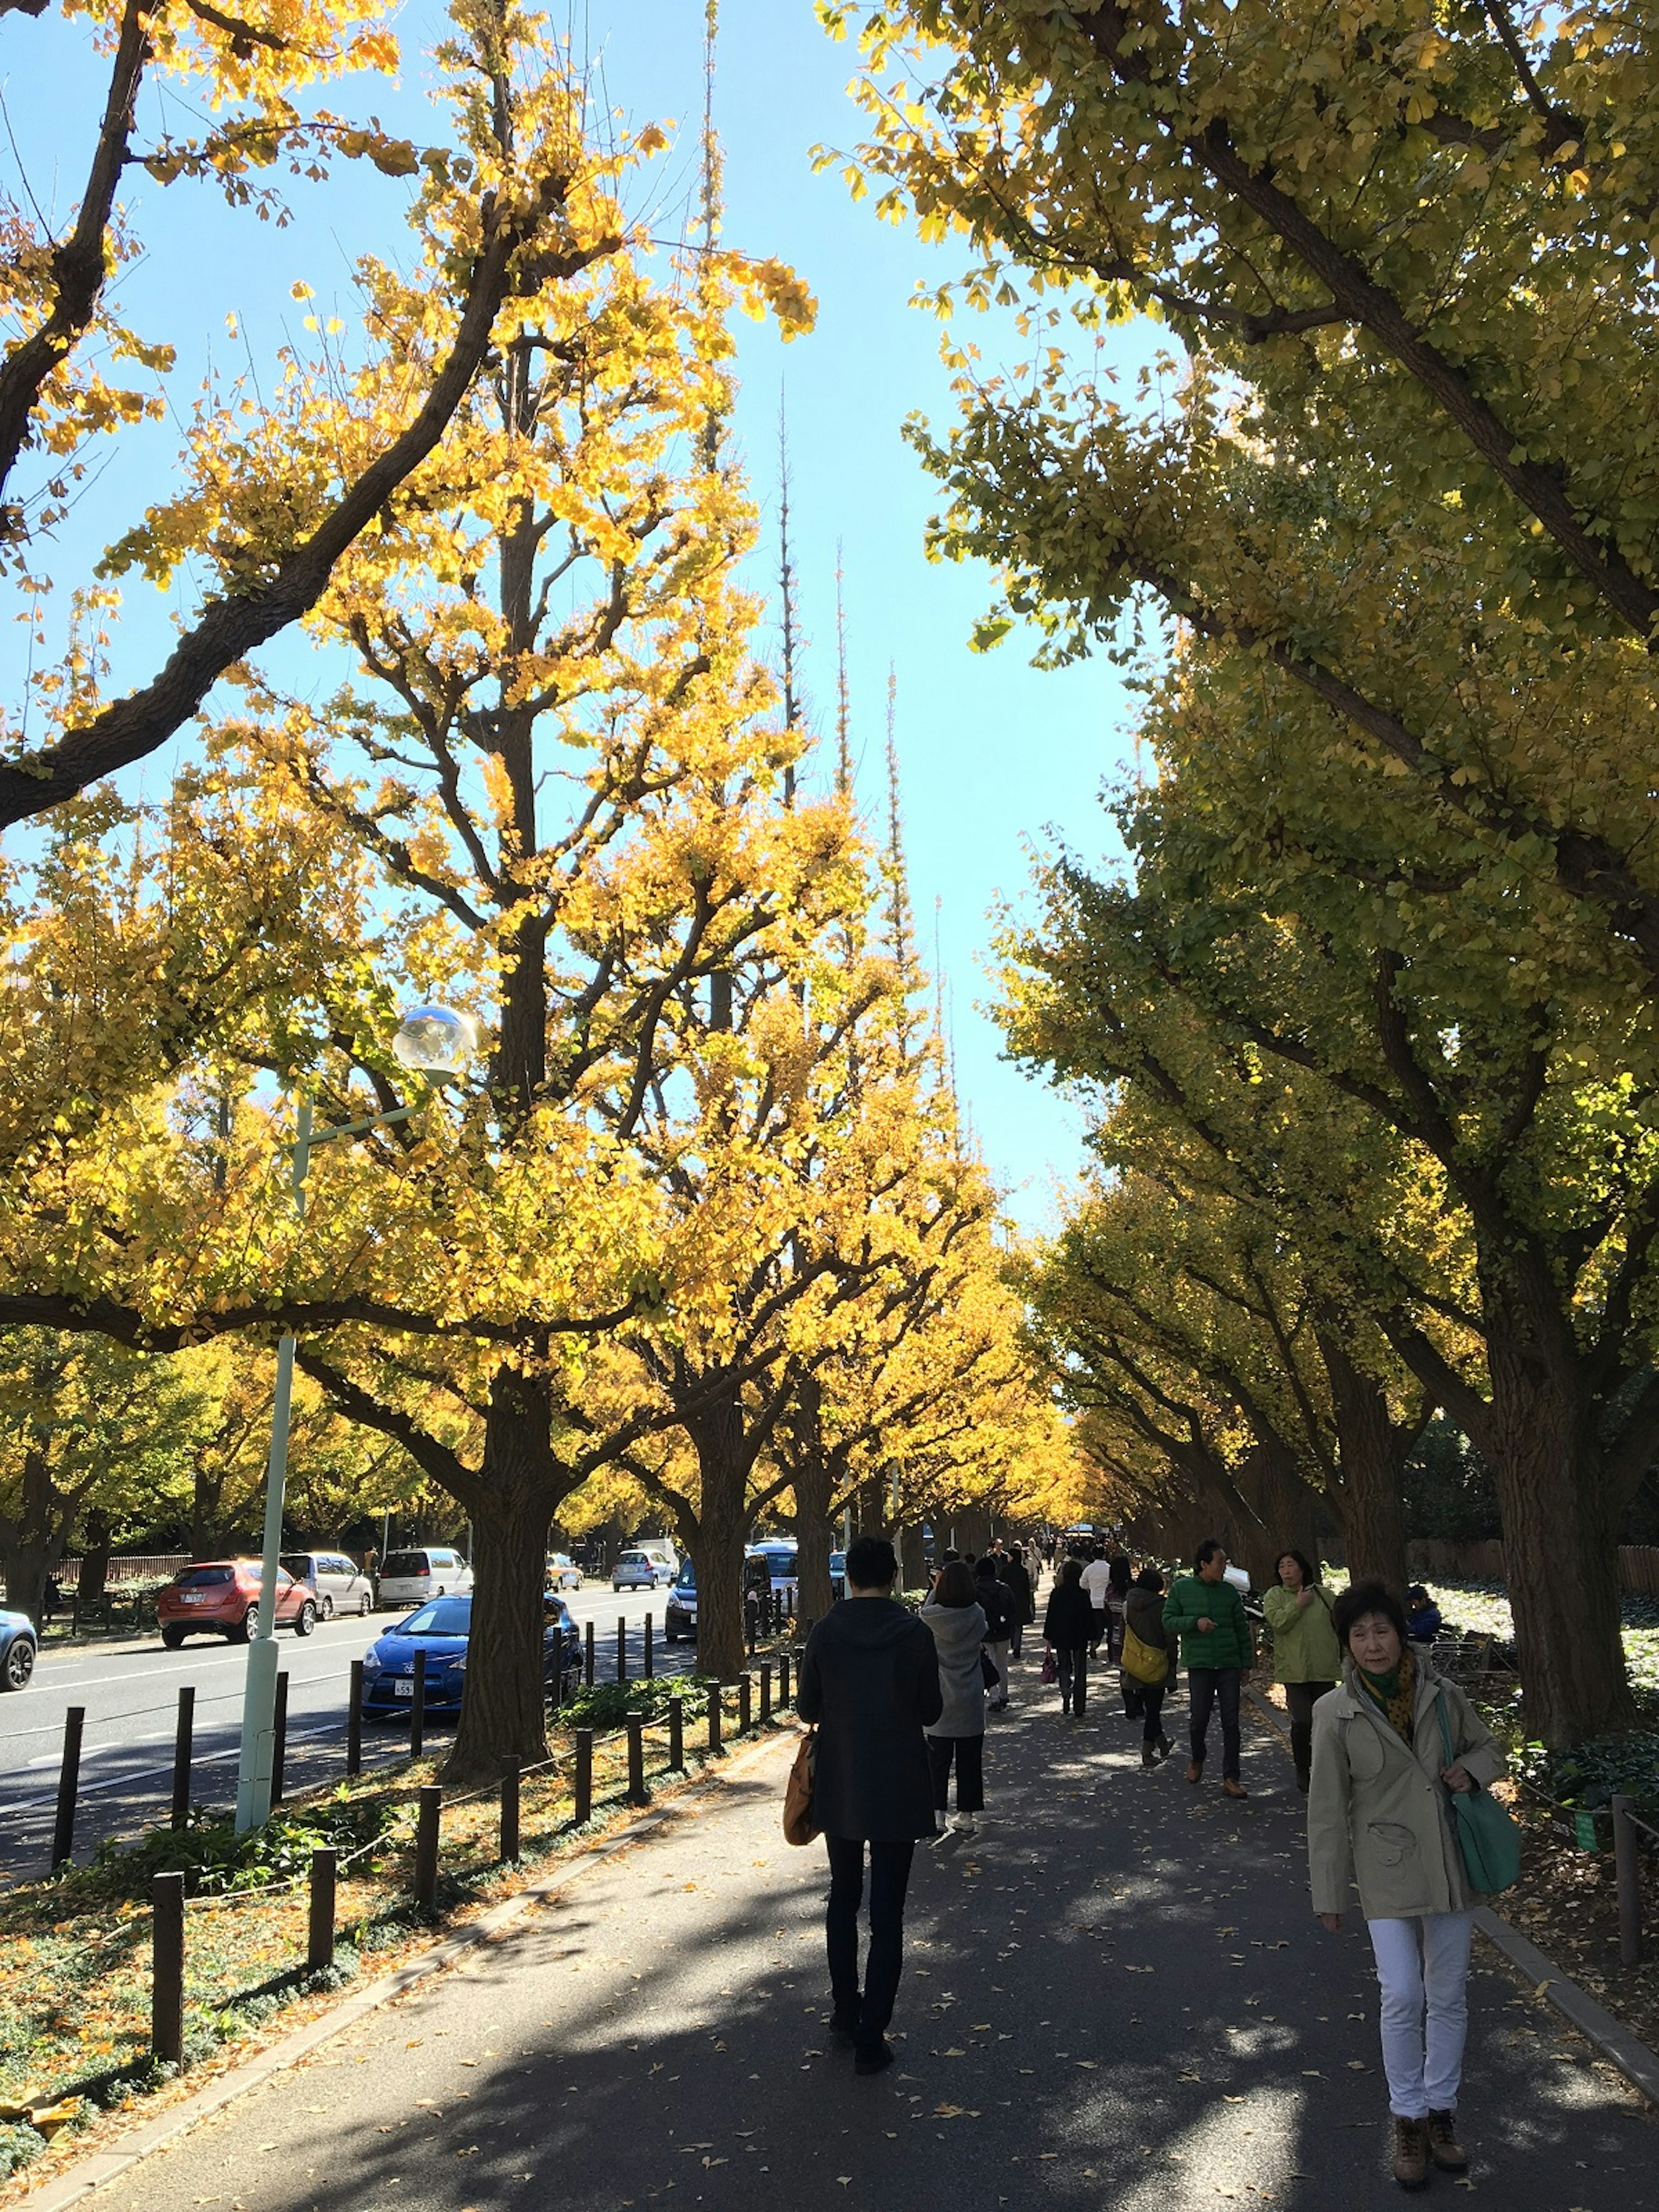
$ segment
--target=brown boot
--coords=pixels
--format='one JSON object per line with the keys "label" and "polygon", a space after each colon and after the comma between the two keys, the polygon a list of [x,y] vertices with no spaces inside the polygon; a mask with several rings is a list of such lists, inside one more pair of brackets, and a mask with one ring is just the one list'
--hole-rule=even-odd
{"label": "brown boot", "polygon": [[1229,1778],[1223,1781],[1222,1787],[1223,1794],[1230,1798],[1239,1799],[1248,1798],[1249,1793],[1241,1782]]}
{"label": "brown boot", "polygon": [[1468,2169],[1468,2161],[1467,2154],[1456,2138],[1454,2115],[1449,2112],[1431,2112],[1426,2123],[1429,2153],[1435,2166],[1446,2172],[1462,2173]]}
{"label": "brown boot", "polygon": [[1393,2118],[1394,2145],[1392,2168],[1393,2177],[1401,2187],[1413,2190],[1423,2188],[1428,2180],[1429,2162],[1428,2124],[1425,2120],[1407,2118],[1396,2115]]}
{"label": "brown boot", "polygon": [[1199,1760],[1191,1760],[1186,1771],[1186,1778],[1188,1783],[1195,1785],[1201,1781],[1203,1771],[1203,1762]]}

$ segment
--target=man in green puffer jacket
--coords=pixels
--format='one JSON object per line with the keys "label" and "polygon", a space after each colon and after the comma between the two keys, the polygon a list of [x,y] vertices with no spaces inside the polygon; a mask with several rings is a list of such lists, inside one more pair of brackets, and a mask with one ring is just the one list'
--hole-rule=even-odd
{"label": "man in green puffer jacket", "polygon": [[1202,1778],[1211,1711],[1219,1704],[1223,1741],[1224,1794],[1237,1799],[1249,1796],[1240,1779],[1240,1703],[1243,1676],[1254,1664],[1254,1644],[1238,1590],[1225,1578],[1228,1558],[1219,1540],[1211,1537],[1197,1547],[1194,1574],[1177,1579],[1164,1605],[1164,1626],[1180,1638],[1181,1661],[1188,1678],[1190,1761],[1186,1779],[1195,1786]]}

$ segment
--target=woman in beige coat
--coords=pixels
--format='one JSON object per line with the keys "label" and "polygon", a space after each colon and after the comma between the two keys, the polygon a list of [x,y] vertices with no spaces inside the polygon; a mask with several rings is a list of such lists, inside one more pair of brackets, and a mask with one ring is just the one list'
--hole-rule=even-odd
{"label": "woman in beige coat", "polygon": [[[1403,1608],[1389,1592],[1375,1582],[1349,1590],[1335,1604],[1332,1620],[1344,1652],[1342,1683],[1315,1705],[1308,1827],[1312,1907],[1328,1929],[1339,1930],[1352,1881],[1372,1942],[1381,1991],[1381,2035],[1395,2130],[1394,2175],[1405,2187],[1422,2186],[1431,2162],[1446,2172],[1462,2172],[1468,2160],[1455,2136],[1455,2116],[1467,2027],[1467,1983],[1474,1905],[1481,1900],[1467,1887],[1446,1793],[1489,1784],[1505,1771],[1502,1755],[1459,1687],[1433,1674],[1425,1654],[1408,1646]],[[1453,1749],[1448,1763],[1440,1719],[1443,1711]]]}

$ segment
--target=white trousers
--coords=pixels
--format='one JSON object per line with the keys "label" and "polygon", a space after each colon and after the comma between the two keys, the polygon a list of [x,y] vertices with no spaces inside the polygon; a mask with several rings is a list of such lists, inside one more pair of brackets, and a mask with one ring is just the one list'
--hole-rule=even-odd
{"label": "white trousers", "polygon": [[1453,2112],[1456,2106],[1468,2022],[1467,1988],[1474,1917],[1464,1912],[1370,1920],[1367,1923],[1376,1960],[1381,1996],[1381,2042],[1391,2111],[1399,2117],[1419,2120],[1431,2112]]}
{"label": "white trousers", "polygon": [[1010,1672],[1009,1662],[1010,1644],[1006,1637],[993,1641],[987,1641],[982,1647],[990,1658],[996,1670],[998,1680],[994,1687],[988,1688],[989,1701],[993,1706],[1006,1704],[1009,1696]]}

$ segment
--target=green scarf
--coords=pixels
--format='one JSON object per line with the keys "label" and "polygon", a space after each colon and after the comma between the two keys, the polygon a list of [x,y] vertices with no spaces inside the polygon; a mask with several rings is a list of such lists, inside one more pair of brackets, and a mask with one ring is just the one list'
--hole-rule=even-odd
{"label": "green scarf", "polygon": [[1403,1650],[1396,1668],[1386,1675],[1375,1675],[1356,1664],[1356,1669],[1364,1690],[1409,1748],[1414,1745],[1415,1662],[1408,1648]]}

